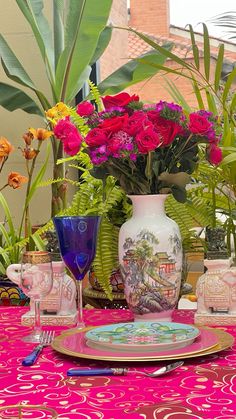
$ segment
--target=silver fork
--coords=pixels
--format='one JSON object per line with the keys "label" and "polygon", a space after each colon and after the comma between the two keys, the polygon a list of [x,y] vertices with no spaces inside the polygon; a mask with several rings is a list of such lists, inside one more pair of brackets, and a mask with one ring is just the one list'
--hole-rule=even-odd
{"label": "silver fork", "polygon": [[30,354],[23,359],[22,364],[24,366],[29,366],[33,365],[36,361],[39,355],[44,347],[50,345],[54,338],[55,332],[56,331],[43,331],[42,336],[41,334],[40,342]]}

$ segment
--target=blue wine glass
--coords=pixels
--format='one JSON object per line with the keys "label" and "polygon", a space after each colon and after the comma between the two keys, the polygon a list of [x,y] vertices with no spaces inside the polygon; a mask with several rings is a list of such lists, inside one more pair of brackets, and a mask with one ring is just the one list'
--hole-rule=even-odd
{"label": "blue wine glass", "polygon": [[97,216],[58,216],[53,219],[58,238],[61,256],[64,262],[76,281],[78,297],[78,309],[77,328],[82,328],[85,326],[83,318],[82,289],[82,281],[88,271],[95,256],[96,251],[97,235],[101,217]]}

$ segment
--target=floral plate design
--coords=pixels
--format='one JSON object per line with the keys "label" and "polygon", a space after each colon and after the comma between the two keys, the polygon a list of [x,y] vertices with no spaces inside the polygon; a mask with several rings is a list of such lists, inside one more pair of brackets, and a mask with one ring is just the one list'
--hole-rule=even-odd
{"label": "floral plate design", "polygon": [[127,323],[120,323],[97,327],[89,331],[85,334],[88,344],[95,343],[102,347],[110,349],[116,349],[124,351],[142,351],[147,350],[152,351],[169,350],[181,348],[191,344],[197,337],[200,333],[199,329],[191,325],[172,322],[159,322],[155,321],[149,322],[143,322]]}
{"label": "floral plate design", "polygon": [[187,347],[177,349],[170,351],[153,352],[153,353],[147,352],[144,347],[143,352],[132,352],[128,353],[123,351],[99,349],[97,344],[91,344],[95,347],[88,347],[85,336],[86,332],[91,329],[91,327],[77,330],[73,329],[69,330],[56,337],[52,343],[52,347],[57,351],[64,354],[85,359],[101,360],[122,362],[125,361],[133,362],[154,361],[158,361],[191,358],[202,356],[219,352],[232,346],[234,341],[233,336],[223,330],[217,329],[200,327],[201,333],[192,344]]}

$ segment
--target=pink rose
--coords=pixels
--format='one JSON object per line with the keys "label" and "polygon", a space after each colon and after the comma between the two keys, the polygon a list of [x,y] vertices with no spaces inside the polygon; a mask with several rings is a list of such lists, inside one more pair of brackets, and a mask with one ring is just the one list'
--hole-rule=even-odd
{"label": "pink rose", "polygon": [[102,130],[98,128],[94,128],[89,132],[85,138],[85,140],[86,144],[90,147],[97,147],[107,143],[108,138],[105,132],[105,131]]}
{"label": "pink rose", "polygon": [[129,104],[130,102],[135,101],[139,101],[139,96],[135,95],[130,96],[127,92],[123,92],[113,96],[109,96],[109,95],[102,98],[103,103],[106,110],[109,110],[110,108],[120,106],[118,107],[123,107]]}
{"label": "pink rose", "polygon": [[154,150],[159,146],[161,142],[160,137],[154,130],[152,127],[147,127],[139,133],[137,135],[135,139],[138,149],[140,153],[146,154],[150,151]]}
{"label": "pink rose", "polygon": [[223,156],[222,154],[222,150],[214,144],[210,144],[207,150],[208,159],[210,163],[214,165],[218,165],[222,160]]}
{"label": "pink rose", "polygon": [[71,132],[63,141],[63,148],[66,154],[72,156],[76,155],[79,151],[81,146],[82,141],[82,137],[79,133]]}
{"label": "pink rose", "polygon": [[76,112],[82,117],[84,116],[88,116],[91,115],[94,111],[95,110],[93,105],[89,102],[87,101],[85,101],[81,103],[77,106]]}
{"label": "pink rose", "polygon": [[68,136],[71,132],[75,132],[74,133],[78,132],[77,129],[73,123],[72,124],[68,115],[66,118],[59,120],[55,127],[54,128],[54,132],[55,136],[61,140],[62,140]]}
{"label": "pink rose", "polygon": [[197,134],[203,136],[207,135],[208,131],[211,129],[212,125],[212,123],[204,116],[200,115],[197,113],[193,113],[189,115],[189,129],[193,134]]}

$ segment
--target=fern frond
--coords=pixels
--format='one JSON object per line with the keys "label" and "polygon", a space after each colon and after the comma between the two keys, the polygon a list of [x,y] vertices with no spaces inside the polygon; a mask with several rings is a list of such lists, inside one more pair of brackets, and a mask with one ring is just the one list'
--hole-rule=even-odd
{"label": "fern frond", "polygon": [[38,187],[42,187],[49,186],[52,184],[59,183],[66,183],[70,184],[74,186],[78,186],[78,181],[73,180],[68,178],[59,178],[57,179],[48,179],[47,181],[43,181],[38,184]]}
{"label": "fern frond", "polygon": [[[117,265],[117,260],[118,256],[117,251],[117,242],[114,246],[114,228],[113,224],[109,222],[107,218],[103,217],[101,221],[100,228],[100,232],[98,236],[97,243],[96,254],[95,258],[93,262],[93,267],[95,275],[99,283],[102,287],[104,291],[107,295],[109,299],[112,299],[112,290],[110,282],[110,277],[112,272]],[[116,247],[116,251],[114,251],[114,247]]]}
{"label": "fern frond", "polygon": [[70,114],[72,118],[72,120],[75,125],[81,134],[85,137],[87,133],[88,133],[90,128],[88,126],[86,122],[83,117],[80,116],[76,111],[76,109],[72,108],[70,108]]}
{"label": "fern frond", "polygon": [[98,111],[100,111],[104,108],[103,107],[101,99],[101,95],[97,86],[90,80],[88,82],[90,88],[90,92],[92,97],[96,104],[98,109]]}

